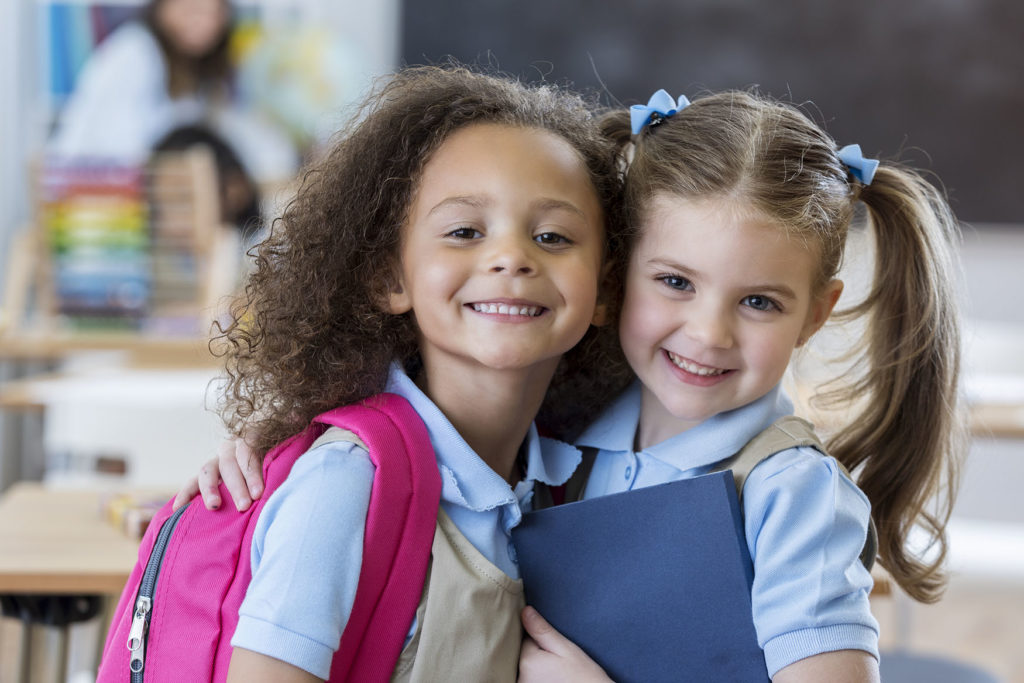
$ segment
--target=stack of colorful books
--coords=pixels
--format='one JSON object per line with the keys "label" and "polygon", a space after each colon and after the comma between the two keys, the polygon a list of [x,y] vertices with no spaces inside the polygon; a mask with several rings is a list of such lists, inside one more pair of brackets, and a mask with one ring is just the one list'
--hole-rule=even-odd
{"label": "stack of colorful books", "polygon": [[56,312],[67,319],[73,328],[137,329],[146,315],[150,299],[151,279],[150,238],[144,169],[136,166],[119,166],[48,159],[43,168],[40,186],[42,216],[50,254],[51,274]]}

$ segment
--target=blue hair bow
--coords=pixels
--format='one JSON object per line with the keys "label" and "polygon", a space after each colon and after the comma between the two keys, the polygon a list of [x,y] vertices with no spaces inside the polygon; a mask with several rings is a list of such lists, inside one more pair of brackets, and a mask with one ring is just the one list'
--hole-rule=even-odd
{"label": "blue hair bow", "polygon": [[655,125],[664,119],[672,116],[690,104],[685,95],[679,96],[678,100],[674,100],[663,88],[653,94],[646,105],[632,105],[630,110],[632,134],[638,134],[647,125]]}
{"label": "blue hair bow", "polygon": [[839,150],[837,155],[840,161],[844,163],[848,168],[850,173],[864,185],[870,185],[877,169],[879,165],[879,160],[866,158],[862,154],[859,144],[852,144],[844,147]]}

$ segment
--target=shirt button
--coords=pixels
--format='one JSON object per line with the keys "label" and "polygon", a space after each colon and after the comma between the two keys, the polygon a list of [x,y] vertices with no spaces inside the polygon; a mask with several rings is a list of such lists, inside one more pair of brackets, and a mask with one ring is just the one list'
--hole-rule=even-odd
{"label": "shirt button", "polygon": [[631,479],[632,472],[632,468],[631,466],[627,466],[624,473],[624,477],[627,482]]}
{"label": "shirt button", "polygon": [[508,555],[510,559],[514,564],[518,564],[517,553],[514,544],[510,541],[507,546]]}

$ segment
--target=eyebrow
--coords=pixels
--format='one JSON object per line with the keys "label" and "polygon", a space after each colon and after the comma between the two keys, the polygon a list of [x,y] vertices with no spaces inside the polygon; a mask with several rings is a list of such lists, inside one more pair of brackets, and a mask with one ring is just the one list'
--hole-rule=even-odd
{"label": "eyebrow", "polygon": [[[744,285],[744,289],[753,292],[773,295],[779,298],[793,300],[797,298],[796,294],[790,287],[780,284],[765,283],[759,284]],[[700,275],[690,268],[672,260],[663,258],[655,258],[647,262],[651,265],[677,271],[689,278]]]}
{"label": "eyebrow", "polygon": [[[457,207],[484,208],[492,203],[492,198],[485,196],[467,195],[469,196],[455,196],[446,198],[431,208],[427,215],[431,215],[443,209],[453,206]],[[543,211],[564,210],[578,215],[583,218],[587,218],[582,209],[568,201],[552,198],[541,198],[530,206],[536,210]]]}
{"label": "eyebrow", "polygon": [[462,207],[481,208],[485,207],[490,201],[484,197],[472,196],[455,196],[453,197],[448,197],[432,207],[429,211],[427,215],[431,215],[443,209],[453,206]]}

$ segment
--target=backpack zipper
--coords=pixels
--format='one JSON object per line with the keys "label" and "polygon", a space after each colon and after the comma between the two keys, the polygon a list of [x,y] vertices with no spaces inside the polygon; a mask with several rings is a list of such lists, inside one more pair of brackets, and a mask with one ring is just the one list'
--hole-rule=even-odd
{"label": "backpack zipper", "polygon": [[148,560],[141,580],[135,604],[135,609],[127,643],[127,647],[130,653],[129,666],[131,673],[131,683],[139,683],[143,681],[145,661],[145,645],[148,638],[148,629],[153,606],[153,595],[165,552],[171,536],[180,518],[189,506],[185,505],[177,510],[163,523]]}

